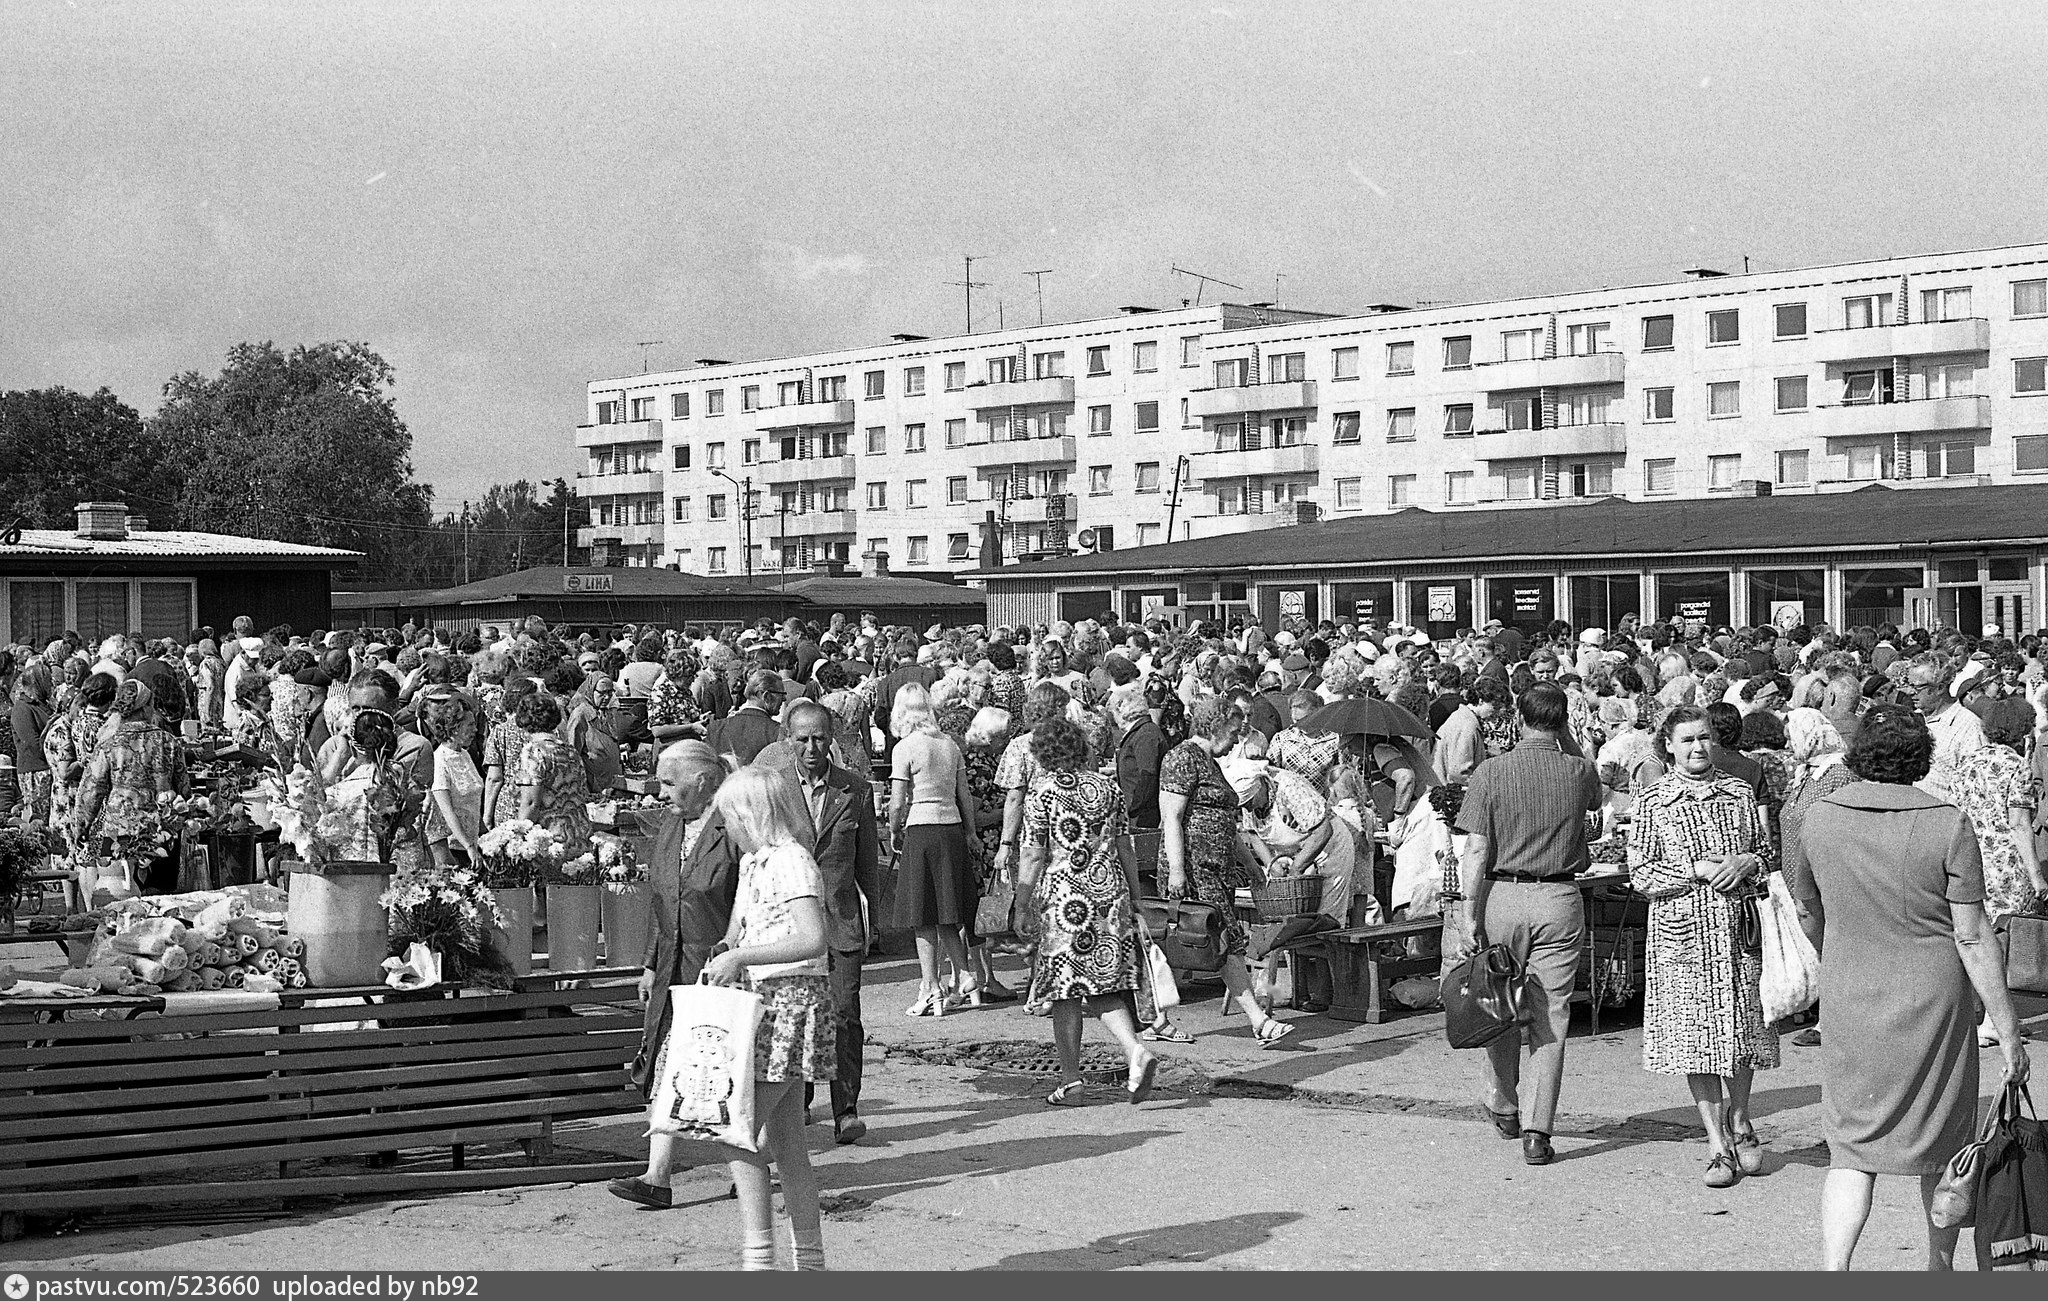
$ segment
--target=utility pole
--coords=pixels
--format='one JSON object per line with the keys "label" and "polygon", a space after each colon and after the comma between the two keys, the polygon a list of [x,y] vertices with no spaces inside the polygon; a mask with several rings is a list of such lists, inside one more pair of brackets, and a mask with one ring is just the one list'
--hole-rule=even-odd
{"label": "utility pole", "polygon": [[713,474],[725,480],[739,490],[738,510],[743,527],[743,542],[746,576],[750,583],[753,576],[751,545],[751,526],[753,513],[751,507],[751,475],[742,480],[736,480],[723,469],[714,469]]}
{"label": "utility pole", "polygon": [[642,374],[648,373],[648,362],[647,349],[653,346],[665,344],[666,340],[654,340],[652,341],[636,341],[636,345],[642,349],[643,357]]}
{"label": "utility pole", "polygon": [[1284,273],[1275,273],[1274,278],[1275,289],[1274,290],[1273,305],[1277,308],[1280,304],[1281,292],[1280,283],[1284,277]]}
{"label": "utility pole", "polygon": [[789,497],[785,493],[779,501],[780,531],[779,535],[782,547],[782,553],[778,560],[778,567],[780,574],[778,582],[778,590],[786,585],[789,549],[787,526],[789,511]]}
{"label": "utility pole", "polygon": [[466,498],[463,503],[462,514],[463,558],[463,584],[468,584],[470,580],[469,539],[471,525],[469,504]]}
{"label": "utility pole", "polygon": [[1183,473],[1187,466],[1188,459],[1186,455],[1182,455],[1177,458],[1175,472],[1170,497],[1166,541],[1170,543],[1175,540],[1173,533],[1177,512],[1179,491],[1182,481]]}
{"label": "utility pole", "polygon": [[972,280],[972,263],[977,260],[986,260],[980,256],[964,256],[965,272],[962,282],[945,282],[950,285],[963,287],[965,294],[965,304],[966,318],[965,333],[973,334],[972,289],[979,287],[987,287],[987,282],[976,282]]}
{"label": "utility pole", "polygon": [[1042,277],[1047,274],[1053,274],[1053,269],[1028,271],[1023,274],[1034,279],[1037,298],[1038,324],[1044,325]]}
{"label": "utility pole", "polygon": [[563,553],[562,565],[567,568],[571,562],[570,535],[570,520],[573,504],[576,499],[570,496],[566,480],[557,480],[557,489],[563,500]]}

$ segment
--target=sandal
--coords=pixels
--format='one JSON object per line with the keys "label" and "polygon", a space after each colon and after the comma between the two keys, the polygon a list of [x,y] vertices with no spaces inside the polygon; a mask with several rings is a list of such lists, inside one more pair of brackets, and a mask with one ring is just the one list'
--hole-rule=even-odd
{"label": "sandal", "polygon": [[1269,1014],[1255,1029],[1255,1035],[1261,1048],[1266,1049],[1274,1048],[1293,1032],[1294,1026],[1280,1022]]}
{"label": "sandal", "polygon": [[1763,1147],[1753,1128],[1734,1136],[1733,1147],[1739,1169],[1744,1176],[1759,1175],[1763,1168]]}
{"label": "sandal", "polygon": [[920,994],[916,1002],[906,1011],[906,1015],[913,1018],[926,1017],[942,1017],[945,1009],[945,1000],[935,991],[925,991]]}
{"label": "sandal", "polygon": [[1196,1042],[1194,1036],[1176,1025],[1168,1023],[1163,1026],[1147,1026],[1140,1034],[1141,1039],[1150,1042],[1166,1042],[1180,1044],[1192,1044]]}
{"label": "sandal", "polygon": [[1147,1100],[1152,1090],[1160,1061],[1156,1055],[1147,1054],[1142,1063],[1137,1069],[1137,1074],[1127,1082],[1128,1101],[1134,1106]]}
{"label": "sandal", "polygon": [[1084,1080],[1063,1083],[1056,1087],[1045,1099],[1046,1105],[1058,1107],[1074,1107],[1091,1105],[1092,1099],[1088,1098],[1089,1084]]}
{"label": "sandal", "polygon": [[1707,1168],[1704,1181],[1708,1187],[1720,1189],[1732,1187],[1740,1181],[1742,1175],[1739,1165],[1728,1153],[1714,1152]]}

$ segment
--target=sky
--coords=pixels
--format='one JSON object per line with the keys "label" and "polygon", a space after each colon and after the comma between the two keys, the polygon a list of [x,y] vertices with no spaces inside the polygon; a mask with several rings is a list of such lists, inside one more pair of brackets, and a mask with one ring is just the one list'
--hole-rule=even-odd
{"label": "sky", "polygon": [[147,415],[173,374],[217,371],[238,341],[363,340],[392,362],[418,474],[446,510],[499,481],[572,475],[587,381],[710,357],[747,360],[962,330],[962,255],[975,254],[977,328],[1037,319],[1031,270],[1042,269],[1047,320],[1110,315],[1122,304],[1171,305],[1194,291],[1174,264],[1244,286],[1223,296],[1340,312],[1379,302],[1457,301],[1669,280],[1690,266],[1765,269],[2048,240],[2046,4],[1456,3],[849,2],[619,3],[0,0],[0,389],[107,386]]}

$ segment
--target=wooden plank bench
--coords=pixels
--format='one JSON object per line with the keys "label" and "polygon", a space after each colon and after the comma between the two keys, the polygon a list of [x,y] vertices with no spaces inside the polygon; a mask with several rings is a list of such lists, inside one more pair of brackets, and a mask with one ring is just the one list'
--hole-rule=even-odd
{"label": "wooden plank bench", "polygon": [[[1387,990],[1399,980],[1416,975],[1436,977],[1442,960],[1437,956],[1415,958],[1406,956],[1407,941],[1418,936],[1441,936],[1442,917],[1430,917],[1409,921],[1317,933],[1285,946],[1294,952],[1298,961],[1327,963],[1331,974],[1333,997],[1326,1014],[1340,1020],[1378,1024],[1385,1020],[1388,1008]],[[1396,958],[1379,946],[1389,942],[1402,954]],[[1298,991],[1308,984],[1298,971],[1294,985]]]}
{"label": "wooden plank bench", "polygon": [[[387,1193],[611,1178],[634,1173],[638,1161],[545,1167],[558,1120],[638,1111],[644,1105],[624,1072],[639,1050],[642,1020],[626,968],[522,977],[508,993],[477,994],[443,986],[404,992],[383,988],[290,991],[273,1009],[163,1016],[164,1000],[100,998],[50,1006],[51,1017],[93,1012],[103,1019],[0,1022],[0,1238],[19,1236],[26,1215],[122,1206],[265,1200],[307,1195]],[[526,1161],[521,1168],[464,1169],[465,1148],[518,1144]],[[450,1169],[378,1170],[398,1151],[448,1148]],[[307,1161],[365,1157],[365,1167],[303,1171]],[[273,1170],[274,1178],[249,1178],[250,1168]]]}

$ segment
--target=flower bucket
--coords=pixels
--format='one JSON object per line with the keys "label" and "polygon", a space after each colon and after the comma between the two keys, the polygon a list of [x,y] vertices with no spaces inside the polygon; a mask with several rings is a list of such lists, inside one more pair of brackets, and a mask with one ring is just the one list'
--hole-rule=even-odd
{"label": "flower bucket", "polygon": [[639,966],[645,957],[651,919],[653,894],[649,885],[640,883],[621,891],[606,889],[603,894],[602,915],[605,962],[610,967]]}
{"label": "flower bucket", "polygon": [[388,951],[388,916],[377,899],[388,886],[393,869],[389,864],[365,861],[335,861],[318,870],[303,861],[291,860],[285,864],[290,873],[287,929],[305,943],[304,967],[309,987],[326,988],[382,984],[381,964]]}
{"label": "flower bucket", "polygon": [[550,882],[546,890],[548,965],[549,971],[587,971],[597,967],[602,888],[594,884],[565,884]]}
{"label": "flower bucket", "polygon": [[530,975],[533,967],[533,935],[534,895],[532,887],[493,889],[492,893],[504,920],[504,927],[490,927],[491,943],[504,952],[513,973],[520,976]]}

